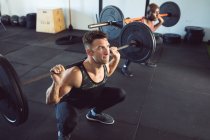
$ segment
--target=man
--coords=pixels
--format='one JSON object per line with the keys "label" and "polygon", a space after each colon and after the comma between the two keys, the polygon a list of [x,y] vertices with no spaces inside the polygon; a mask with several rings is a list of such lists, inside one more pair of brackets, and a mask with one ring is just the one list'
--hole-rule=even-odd
{"label": "man", "polygon": [[[163,18],[159,15],[159,6],[153,3],[149,4],[149,5],[147,9],[147,12],[146,17],[144,17],[139,20],[138,21],[142,22],[148,26],[151,30],[151,31],[155,32],[163,23],[164,22]],[[128,60],[126,60],[122,68],[121,69],[122,74],[128,77],[133,77],[133,75],[128,69],[129,66],[131,62]],[[154,63],[152,63],[149,59],[147,62],[141,64],[151,67],[155,67],[158,66]],[[162,42],[162,38],[158,37],[156,37],[156,44],[161,44]],[[154,22],[157,21],[158,19],[158,23],[154,25]],[[131,20],[128,20],[132,22],[132,18]]]}
{"label": "man", "polygon": [[[91,31],[86,33],[83,37],[83,41],[87,55],[87,58],[69,69],[65,69],[62,65],[57,65],[51,69],[52,85],[48,89],[46,93],[46,104],[55,104],[55,109],[57,122],[58,136],[58,140],[68,140],[77,123],[77,110],[84,108],[93,108],[86,115],[87,120],[100,122],[104,124],[113,124],[114,120],[111,116],[101,112],[106,109],[124,100],[125,96],[125,91],[121,89],[112,87],[106,87],[105,85],[107,78],[111,76],[117,67],[120,60],[120,55],[116,47],[110,47],[106,34],[100,31]],[[110,60],[110,56],[113,58]]]}

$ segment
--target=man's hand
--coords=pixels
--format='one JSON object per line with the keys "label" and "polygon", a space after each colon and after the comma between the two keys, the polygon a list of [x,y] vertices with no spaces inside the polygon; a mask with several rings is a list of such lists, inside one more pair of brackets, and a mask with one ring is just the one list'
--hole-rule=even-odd
{"label": "man's hand", "polygon": [[118,52],[118,48],[116,47],[110,47],[110,50],[111,56],[113,59],[112,58],[108,65],[107,68],[108,66],[108,76],[111,76],[117,67],[118,63],[119,65],[120,57],[120,53]]}
{"label": "man's hand", "polygon": [[111,56],[116,59],[119,60],[120,58],[120,54],[117,47],[110,47]]}
{"label": "man's hand", "polygon": [[163,24],[164,22],[164,20],[160,15],[159,13],[158,18],[159,23]]}
{"label": "man's hand", "polygon": [[65,69],[63,65],[60,64],[55,66],[50,70],[51,74],[51,77],[55,83],[56,84],[60,86],[62,83],[62,79]]}

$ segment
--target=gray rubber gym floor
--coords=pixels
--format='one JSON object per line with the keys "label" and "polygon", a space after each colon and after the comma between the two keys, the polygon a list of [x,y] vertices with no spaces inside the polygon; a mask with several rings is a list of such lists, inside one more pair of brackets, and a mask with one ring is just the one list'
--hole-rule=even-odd
{"label": "gray rubber gym floor", "polygon": [[[131,68],[135,76],[134,78],[127,78],[122,76],[118,69],[108,82],[108,85],[120,87],[124,88],[127,92],[127,97],[125,101],[105,111],[112,115],[117,122],[113,125],[106,125],[90,122],[86,120],[85,115],[88,110],[83,110],[80,112],[79,123],[72,135],[72,140],[210,140],[210,134],[210,62],[205,45],[192,46],[184,43],[173,45],[163,44],[161,50],[155,59],[158,64],[158,68],[150,68],[140,64],[132,63]],[[56,45],[55,40],[59,37],[72,34],[77,35],[82,35],[85,31],[67,31],[56,34],[39,33],[25,28],[7,27],[7,32],[3,31],[3,28],[0,28],[0,52],[9,60],[16,70],[21,80],[24,81],[38,75],[48,72],[51,67],[56,64],[71,64],[85,57],[83,46],[79,43],[72,45]],[[22,88],[28,100],[30,112],[28,120],[22,125],[18,127],[13,127],[7,124],[4,119],[0,116],[0,140],[56,140],[57,136],[56,129],[56,122],[54,112],[54,106],[45,105],[45,92],[51,83],[50,77],[48,77],[22,87]],[[123,58],[120,63],[122,64],[124,60]]]}

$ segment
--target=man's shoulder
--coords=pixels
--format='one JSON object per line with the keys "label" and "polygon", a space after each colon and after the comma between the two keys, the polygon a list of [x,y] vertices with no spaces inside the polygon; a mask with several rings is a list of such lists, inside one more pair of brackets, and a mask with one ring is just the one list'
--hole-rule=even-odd
{"label": "man's shoulder", "polygon": [[79,67],[78,66],[74,66],[66,70],[66,74],[64,75],[74,77],[80,75],[81,73],[81,71]]}
{"label": "man's shoulder", "polygon": [[80,86],[82,79],[82,75],[81,71],[78,66],[74,66],[66,70],[63,79],[64,77],[63,81],[64,79],[63,83],[64,81],[65,85],[70,85],[74,87],[74,86],[77,87],[78,87],[79,84]]}

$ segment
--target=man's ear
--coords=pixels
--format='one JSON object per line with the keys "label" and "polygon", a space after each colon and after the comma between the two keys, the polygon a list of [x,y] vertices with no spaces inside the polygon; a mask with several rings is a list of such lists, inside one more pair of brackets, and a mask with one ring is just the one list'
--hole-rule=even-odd
{"label": "man's ear", "polygon": [[87,48],[86,51],[87,55],[93,56],[93,50],[92,50],[89,48]]}

